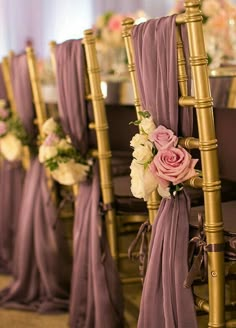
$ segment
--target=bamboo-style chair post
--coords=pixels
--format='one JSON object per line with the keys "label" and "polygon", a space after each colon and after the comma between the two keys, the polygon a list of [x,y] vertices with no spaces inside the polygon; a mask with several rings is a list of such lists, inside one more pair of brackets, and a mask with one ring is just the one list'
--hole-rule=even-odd
{"label": "bamboo-style chair post", "polygon": [[208,64],[204,43],[202,24],[202,18],[200,10],[200,0],[185,0],[185,15],[177,16],[177,24],[182,23],[186,23],[189,42],[190,62],[194,87],[194,105],[196,109],[199,134],[199,147],[201,156],[203,179],[203,187],[205,207],[205,229],[207,242],[208,258],[208,273],[209,295],[209,320],[208,327],[225,327],[225,321],[224,306],[225,302],[224,281],[224,241],[223,226],[221,204],[221,184],[219,176],[217,145],[215,133],[213,114],[213,103],[210,91],[207,63]]}
{"label": "bamboo-style chair post", "polygon": [[96,55],[95,42],[95,38],[92,30],[86,30],[84,33],[84,37],[83,41],[85,50],[89,82],[91,93],[92,103],[94,108],[95,124],[95,129],[97,137],[99,165],[100,172],[101,186],[104,205],[106,209],[106,225],[108,240],[113,258],[117,261],[118,259],[118,244],[116,232],[117,231],[116,226],[115,211],[113,207],[114,200],[111,173],[111,152],[106,150],[110,149],[108,131],[108,125],[106,121],[105,106],[101,88],[100,71]]}
{"label": "bamboo-style chair post", "polygon": [[52,40],[52,42],[51,40],[49,44],[50,52],[50,56],[52,68],[54,74],[54,78],[56,78],[56,60],[55,56],[56,46],[56,42]]}
{"label": "bamboo-style chair post", "polygon": [[[137,78],[135,68],[135,64],[133,47],[131,37],[131,32],[134,22],[135,21],[131,18],[127,18],[122,22],[123,30],[122,35],[124,40],[128,61],[128,68],[130,75],[133,89],[134,97],[134,104],[136,109],[137,117],[140,118],[140,116],[139,112],[143,110],[139,94],[138,87]],[[152,225],[153,223],[155,218],[160,204],[161,198],[157,191],[154,191],[151,195],[147,203],[148,212],[149,214],[149,220]]]}
{"label": "bamboo-style chair post", "polygon": [[3,77],[6,88],[7,96],[12,112],[16,114],[17,110],[16,109],[16,105],[14,97],[12,85],[10,75],[10,68],[9,59],[8,57],[4,57],[2,61],[2,63]]}
{"label": "bamboo-style chair post", "polygon": [[28,65],[30,77],[32,85],[32,89],[35,107],[37,119],[37,124],[39,131],[40,138],[44,136],[42,128],[43,124],[45,121],[47,117],[46,116],[46,108],[45,104],[43,100],[38,73],[37,68],[36,60],[34,51],[32,47],[27,47],[26,50]]}
{"label": "bamboo-style chair post", "polygon": [[[32,89],[34,102],[36,113],[36,123],[38,127],[40,139],[44,137],[43,129],[43,125],[47,118],[46,112],[46,108],[44,100],[43,100],[39,77],[37,67],[36,59],[34,51],[35,50],[31,47],[27,47],[26,50],[28,66]],[[48,169],[46,169],[47,182],[49,189],[51,192],[51,196],[54,203],[56,203],[56,194],[54,191],[54,182],[52,178]]]}

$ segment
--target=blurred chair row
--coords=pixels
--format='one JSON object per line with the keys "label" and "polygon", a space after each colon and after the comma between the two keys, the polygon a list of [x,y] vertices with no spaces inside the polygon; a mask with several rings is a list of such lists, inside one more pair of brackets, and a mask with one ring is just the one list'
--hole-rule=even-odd
{"label": "blurred chair row", "polygon": [[[59,45],[52,43],[51,48],[59,100],[58,109],[50,114],[42,96],[37,67],[37,60],[32,48],[27,48],[26,53],[18,55],[13,53],[7,58],[3,58],[2,67],[6,90],[5,100],[10,108],[21,120],[30,138],[30,147],[26,147],[22,160],[27,168],[24,180],[19,183],[16,179],[12,182],[1,179],[1,188],[11,185],[2,203],[8,208],[17,202],[9,197],[18,193],[18,209],[14,215],[16,222],[3,222],[10,231],[14,227],[14,254],[3,254],[2,258],[13,263],[9,270],[14,276],[14,282],[1,293],[1,305],[8,307],[34,309],[43,312],[67,310],[70,297],[71,326],[75,327],[77,321],[88,321],[89,326],[94,326],[96,321],[102,323],[105,310],[108,327],[121,327],[123,323],[123,310],[121,290],[116,264],[124,269],[126,265],[122,263],[127,256],[125,250],[121,251],[123,234],[135,234],[140,223],[148,219],[148,212],[144,202],[135,200],[131,195],[129,183],[129,169],[131,158],[129,141],[137,129],[128,124],[136,119],[135,111],[127,109],[123,112],[118,108],[112,109],[106,114],[103,96],[101,92],[99,70],[95,48],[95,39],[91,31],[87,30],[83,40],[71,40]],[[94,159],[91,179],[73,190],[73,197],[71,206],[65,208],[66,200],[71,199],[72,190],[53,181],[49,171],[40,164],[37,157],[37,151],[40,141],[44,137],[43,124],[50,116],[60,120],[65,134],[70,136],[73,145],[84,155],[89,154]],[[73,229],[73,258],[66,238],[68,222],[72,219]],[[127,269],[124,273],[120,270],[122,282],[141,282],[133,269],[134,277]],[[103,309],[89,316],[89,307],[94,308],[94,302],[96,307]],[[12,236],[12,230],[3,246],[7,249]],[[1,169],[3,177],[7,171],[5,159]],[[16,185],[21,185],[22,192],[16,191]],[[19,160],[20,171],[23,176],[24,172]],[[106,238],[110,244],[108,248]]]}

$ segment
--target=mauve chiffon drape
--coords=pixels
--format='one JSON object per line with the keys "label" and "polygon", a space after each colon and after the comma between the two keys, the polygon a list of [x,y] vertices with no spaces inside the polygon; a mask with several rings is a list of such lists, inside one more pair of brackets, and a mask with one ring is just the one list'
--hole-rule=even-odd
{"label": "mauve chiffon drape", "polygon": [[7,100],[7,96],[6,89],[3,76],[2,68],[2,64],[0,64],[0,99],[5,100]]}
{"label": "mauve chiffon drape", "polygon": [[[31,310],[36,310],[40,312],[53,312],[64,311],[68,309],[71,271],[71,258],[69,249],[62,230],[62,223],[59,219],[55,228],[54,224],[59,213],[53,203],[52,203],[46,175],[44,167],[39,162],[37,156],[32,156],[30,166],[26,174],[23,191],[22,201],[19,213],[14,258],[13,282],[10,286],[1,291],[1,305],[7,307],[21,308]],[[11,76],[15,98],[20,117],[29,135],[33,140],[36,134],[36,130],[34,124],[34,113],[33,102],[26,59],[26,55],[21,55],[12,57],[11,68],[12,66]]]}
{"label": "mauve chiffon drape", "polygon": [[[185,192],[181,192],[173,198],[162,200],[158,214],[152,227],[152,234],[150,245],[149,261],[142,294],[138,324],[138,328],[165,328],[176,327],[180,328],[197,327],[195,311],[191,289],[183,288],[184,280],[188,272],[187,256],[188,248],[189,221],[190,205],[189,199]],[[139,86],[143,108],[150,112],[157,126],[161,124],[171,129],[178,135],[191,135],[192,125],[192,110],[179,111],[178,106],[177,57],[176,42],[176,32],[175,15],[152,20],[134,27],[132,35],[135,52],[135,59]]]}
{"label": "mauve chiffon drape", "polygon": [[[80,184],[78,196],[76,202],[73,238],[73,253],[74,257],[72,281],[70,305],[70,326],[73,328],[107,328],[119,328],[123,327],[123,308],[121,287],[116,266],[111,256],[107,242],[102,218],[99,208],[100,194],[98,165],[96,162],[93,166],[92,178],[85,182]],[[88,149],[88,123],[85,99],[85,70],[84,66],[85,62],[83,47],[80,40],[70,40],[56,47],[57,76],[59,103],[59,112],[62,123],[64,129],[70,136],[74,145],[84,154]]]}
{"label": "mauve chiffon drape", "polygon": [[[15,234],[17,227],[17,221],[19,208],[21,200],[23,182],[24,178],[24,171],[20,161],[10,162],[6,160],[2,160],[0,167],[0,206],[1,210],[0,215],[0,272],[5,273],[9,273],[12,271]],[[0,99],[7,101],[7,95],[4,81],[2,71],[2,65],[0,65]]]}

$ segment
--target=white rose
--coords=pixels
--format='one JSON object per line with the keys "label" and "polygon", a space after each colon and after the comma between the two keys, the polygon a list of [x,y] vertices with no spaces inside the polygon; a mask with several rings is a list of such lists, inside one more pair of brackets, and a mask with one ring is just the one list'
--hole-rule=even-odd
{"label": "white rose", "polygon": [[58,124],[57,123],[53,118],[50,118],[43,124],[42,129],[43,133],[47,135],[53,132],[56,132],[58,128]]}
{"label": "white rose", "polygon": [[144,193],[144,197],[143,197],[145,201],[149,201],[148,200],[152,192],[156,189],[158,185],[157,181],[149,169],[148,167],[144,172],[143,183]]}
{"label": "white rose", "polygon": [[204,14],[205,15],[209,17],[219,14],[221,14],[220,13],[222,9],[219,1],[211,0],[204,0],[202,3],[202,11]]}
{"label": "white rose", "polygon": [[56,147],[54,146],[46,146],[42,145],[41,147],[40,145],[39,151],[39,155],[38,155],[40,163],[42,163],[51,158],[56,156],[58,152]]}
{"label": "white rose", "polygon": [[135,160],[133,160],[130,167],[131,171],[131,191],[135,198],[142,198],[146,201],[148,200],[151,194],[157,187],[157,182],[153,175],[148,168],[144,170],[144,166],[140,164]]}
{"label": "white rose", "polygon": [[1,152],[5,158],[9,161],[13,161],[18,160],[20,159],[22,154],[23,148],[21,141],[14,135],[10,133],[7,134],[7,135],[0,139],[0,148]]}
{"label": "white rose", "polygon": [[51,171],[51,174],[53,178],[61,184],[66,185],[72,185],[76,183],[81,182],[86,180],[89,169],[89,166],[78,163],[77,163],[73,160],[71,160],[65,163],[59,163],[59,167],[55,170]]}
{"label": "white rose", "polygon": [[140,145],[135,148],[132,155],[140,164],[144,164],[149,162],[151,161],[153,157],[152,148],[153,147],[152,143],[148,141],[144,145]]}
{"label": "white rose", "polygon": [[131,177],[131,191],[134,197],[138,198],[142,198],[144,197],[143,178],[144,170],[144,166],[136,162],[138,161],[134,160],[133,160],[130,167],[131,171],[130,175]]}
{"label": "white rose", "polygon": [[148,139],[148,136],[145,134],[138,133],[134,135],[130,142],[130,145],[135,148],[136,147],[138,146],[146,143]]}
{"label": "white rose", "polygon": [[61,139],[57,146],[59,149],[63,150],[67,150],[72,148],[72,145],[65,139]]}
{"label": "white rose", "polygon": [[171,195],[169,191],[169,187],[164,188],[160,185],[158,185],[158,192],[161,197],[164,198],[170,199],[171,197]]}
{"label": "white rose", "polygon": [[156,129],[155,122],[154,124],[153,120],[151,116],[147,118],[144,118],[142,119],[140,124],[139,125],[140,129],[145,132],[145,133],[149,135],[151,133]]}
{"label": "white rose", "polygon": [[105,17],[102,15],[98,17],[96,21],[96,28],[101,29],[105,26]]}

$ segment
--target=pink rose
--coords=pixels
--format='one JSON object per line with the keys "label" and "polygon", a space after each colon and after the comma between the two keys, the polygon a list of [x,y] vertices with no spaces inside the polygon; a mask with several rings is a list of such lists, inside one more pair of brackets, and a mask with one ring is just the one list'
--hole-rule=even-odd
{"label": "pink rose", "polygon": [[59,142],[59,137],[54,133],[49,134],[45,139],[44,142],[45,147],[46,146],[52,146]]}
{"label": "pink rose", "polygon": [[150,138],[150,140],[154,142],[155,145],[158,150],[170,148],[176,146],[178,142],[178,137],[174,135],[173,131],[161,125],[160,125],[151,133]]}
{"label": "pink rose", "polygon": [[122,22],[123,16],[122,16],[118,14],[114,15],[110,18],[110,19],[108,23],[108,28],[112,31],[121,31],[122,26]]}
{"label": "pink rose", "polygon": [[192,159],[191,155],[183,148],[179,145],[177,148],[173,147],[166,149],[161,149],[154,158],[152,162],[149,167],[151,171],[156,178],[159,184],[164,188],[168,187],[172,183],[176,185],[183,182],[183,181],[187,180],[196,175],[194,168],[198,160],[196,159]]}

